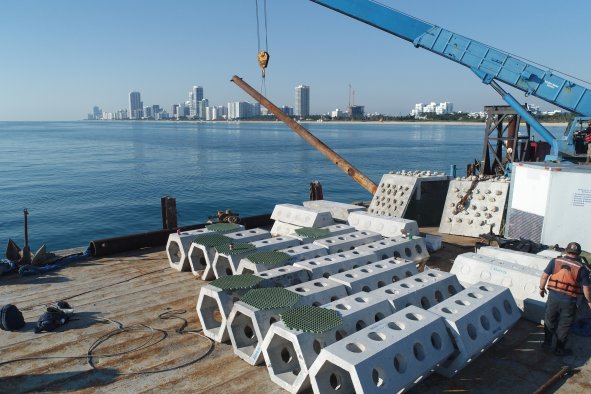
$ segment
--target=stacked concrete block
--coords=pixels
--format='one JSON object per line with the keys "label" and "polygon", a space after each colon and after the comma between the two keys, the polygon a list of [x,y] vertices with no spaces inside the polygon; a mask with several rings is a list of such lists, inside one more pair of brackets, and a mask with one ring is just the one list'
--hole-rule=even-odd
{"label": "stacked concrete block", "polygon": [[432,307],[429,311],[444,318],[447,326],[452,336],[457,350],[442,365],[437,368],[437,373],[447,377],[453,376],[480,354],[499,340],[519,319],[521,314],[509,290],[503,287],[481,282]]}
{"label": "stacked concrete block", "polygon": [[518,306],[523,312],[523,317],[528,320],[539,323],[544,320],[545,300],[539,296],[539,281],[543,271],[505,261],[474,253],[466,253],[456,257],[454,263],[450,272],[456,274],[460,282],[465,286],[469,286],[481,281],[509,288]]}
{"label": "stacked concrete block", "polygon": [[491,257],[524,266],[543,271],[546,267],[551,259],[550,257],[513,250],[486,246],[478,249],[477,254]]}
{"label": "stacked concrete block", "polygon": [[385,259],[389,257],[400,258],[413,261],[420,263],[428,260],[429,256],[424,238],[416,237],[396,236],[398,237],[387,238],[383,239],[357,247],[355,250],[359,251],[375,253],[379,259]]}
{"label": "stacked concrete block", "polygon": [[322,211],[327,210],[332,214],[333,219],[338,220],[343,222],[347,222],[350,213],[360,211],[365,212],[366,208],[362,206],[331,201],[325,200],[316,200],[312,201],[304,201],[302,206]]}
{"label": "stacked concrete block", "polygon": [[239,301],[235,303],[228,319],[229,334],[235,353],[249,364],[254,365],[260,364],[263,360],[262,349],[262,343],[272,323],[280,320],[280,314],[296,306],[305,305],[311,305],[318,306],[347,296],[346,288],[339,284],[323,278],[285,288],[261,289],[254,289],[250,291]]}
{"label": "stacked concrete block", "polygon": [[284,389],[292,393],[298,393],[310,388],[310,382],[308,374],[308,370],[324,346],[331,344],[343,337],[344,330],[342,319],[336,311],[312,306],[303,306],[290,310],[282,315],[282,320],[271,325],[262,345],[263,354],[271,380]]}
{"label": "stacked concrete block", "polygon": [[318,228],[328,226],[335,223],[329,211],[324,209],[314,209],[292,204],[277,204],[273,211],[271,217],[275,222],[271,231],[275,235],[289,235],[297,229],[304,227]]}
{"label": "stacked concrete block", "polygon": [[293,234],[289,235],[300,240],[302,244],[311,243],[318,239],[326,238],[348,233],[355,232],[355,228],[345,224],[336,224],[329,226],[320,228],[316,228],[302,227],[295,230]]}
{"label": "stacked concrete block", "polygon": [[356,247],[382,239],[382,236],[374,232],[368,231],[357,231],[348,233],[317,240],[313,243],[322,246],[328,249],[328,254],[340,253],[349,250],[355,249]]}
{"label": "stacked concrete block", "polygon": [[240,247],[232,249],[224,247],[219,247],[214,250],[214,256],[212,259],[212,272],[218,277],[234,274],[238,273],[238,267],[241,260],[247,256],[256,252],[273,251],[300,245],[300,241],[294,238],[287,236],[282,236],[278,237],[268,238],[252,242],[248,241],[248,244],[236,245]]}
{"label": "stacked concrete block", "polygon": [[345,286],[349,294],[353,294],[363,292],[367,293],[397,281],[405,277],[411,276],[418,273],[416,265],[413,261],[394,259],[388,259],[369,264],[365,266],[354,269],[330,276],[329,279]]}
{"label": "stacked concrete block", "polygon": [[323,349],[310,369],[310,380],[315,393],[345,392],[350,393],[400,393],[408,389],[426,377],[454,351],[453,343],[447,334],[444,320],[436,314],[412,306],[396,313]]}
{"label": "stacked concrete block", "polygon": [[255,276],[262,278],[264,282],[261,282],[260,287],[285,287],[306,282],[313,279],[310,275],[309,271],[302,267],[295,266],[295,265],[289,265],[278,267],[255,274]]}
{"label": "stacked concrete block", "polygon": [[[339,338],[335,338],[337,341],[362,329],[376,322],[381,320],[395,312],[390,303],[375,292],[365,294],[361,293],[353,294],[336,301],[322,305],[323,308],[335,310],[343,320],[343,327],[339,334]],[[322,344],[325,347],[330,344]]]}
{"label": "stacked concrete block", "polygon": [[209,280],[216,278],[212,267],[216,252],[215,246],[247,243],[253,241],[262,240],[270,237],[270,233],[266,230],[258,228],[243,230],[221,234],[212,232],[194,238],[188,253],[191,270],[195,276],[201,274],[202,279]]}
{"label": "stacked concrete block", "polygon": [[353,250],[329,255],[322,257],[294,263],[294,266],[299,267],[308,271],[311,279],[315,279],[323,277],[327,278],[332,275],[372,263],[378,260],[377,256],[373,253],[362,251]]}
{"label": "stacked concrete block", "polygon": [[390,217],[382,216],[365,212],[354,212],[349,215],[348,222],[349,224],[359,230],[367,230],[375,232],[385,237],[393,237],[403,235],[419,236],[419,229],[416,221],[395,217]]}
{"label": "stacked concrete block", "polygon": [[403,309],[408,306],[413,305],[425,309],[427,309],[460,292],[463,288],[455,275],[450,273],[436,270],[427,270],[427,271],[411,276],[405,278],[379,289],[371,293],[376,293],[390,302],[394,310],[398,311]]}
{"label": "stacked concrete block", "polygon": [[239,276],[228,276],[215,280],[201,288],[198,298],[196,309],[200,320],[204,335],[217,342],[223,342],[229,339],[227,327],[227,319],[236,300],[241,299],[239,298],[251,289],[256,288],[264,279],[251,275],[241,275]]}
{"label": "stacked concrete block", "polygon": [[[478,177],[451,181],[449,187],[439,229],[439,233],[444,233],[475,237],[491,232],[500,236],[501,226],[504,215],[509,187],[509,179],[502,177],[495,180],[480,181]],[[459,204],[466,195],[465,203]]]}
{"label": "stacked concrete block", "polygon": [[[259,273],[272,268],[280,266],[293,264],[294,262],[306,260],[310,258],[317,258],[327,255],[327,249],[321,246],[313,244],[305,244],[283,249],[277,251],[277,255],[282,255],[286,258],[273,259],[268,259],[268,254],[273,252],[263,252],[255,253],[244,258],[240,262],[237,272],[241,274],[244,273]],[[267,253],[267,256],[261,256],[261,254]]]}
{"label": "stacked concrete block", "polygon": [[190,264],[188,255],[191,244],[193,240],[197,235],[209,232],[205,227],[201,229],[194,230],[178,233],[170,233],[166,246],[166,251],[170,266],[177,271],[190,271]]}
{"label": "stacked concrete block", "polygon": [[275,221],[272,227],[270,233],[271,231],[272,236],[284,236],[288,235],[290,236],[294,235],[296,230],[303,228],[302,226],[299,226],[287,223],[284,223],[280,221]]}

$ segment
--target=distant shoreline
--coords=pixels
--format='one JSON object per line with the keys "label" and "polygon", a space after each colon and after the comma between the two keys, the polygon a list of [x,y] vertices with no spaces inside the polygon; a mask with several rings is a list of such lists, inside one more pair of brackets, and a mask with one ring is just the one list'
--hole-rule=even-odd
{"label": "distant shoreline", "polygon": [[[351,124],[378,125],[393,125],[397,124],[404,125],[434,125],[439,126],[443,125],[462,126],[485,125],[485,121],[400,121],[396,120],[386,121],[327,121],[320,122],[311,120],[309,121],[301,121],[297,123],[305,125],[316,124],[336,124],[334,125]],[[242,120],[217,120],[213,121],[197,120],[176,120],[172,119],[154,120],[90,120],[84,119],[81,121],[98,122],[119,122],[144,122],[157,123],[168,122],[193,124],[194,123],[212,124],[233,123],[258,123],[262,124],[275,123],[283,123],[278,120],[250,120],[246,119]],[[561,126],[565,127],[569,124],[566,122],[542,122],[542,126]],[[527,123],[522,120],[521,124]]]}

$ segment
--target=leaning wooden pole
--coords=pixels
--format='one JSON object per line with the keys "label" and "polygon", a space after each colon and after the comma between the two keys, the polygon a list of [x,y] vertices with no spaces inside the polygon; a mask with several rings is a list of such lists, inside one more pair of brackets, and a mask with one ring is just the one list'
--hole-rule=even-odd
{"label": "leaning wooden pole", "polygon": [[288,116],[261,94],[237,76],[233,76],[232,81],[267,109],[299,135],[319,151],[373,195],[377,189],[377,185],[343,158],[312,134],[305,128]]}

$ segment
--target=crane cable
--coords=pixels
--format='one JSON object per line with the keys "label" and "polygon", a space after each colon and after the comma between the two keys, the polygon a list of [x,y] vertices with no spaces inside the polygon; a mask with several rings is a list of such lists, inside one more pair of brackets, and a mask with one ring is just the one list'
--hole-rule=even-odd
{"label": "crane cable", "polygon": [[262,72],[262,89],[260,90],[266,91],[263,88],[265,84],[266,70],[269,60],[268,45],[267,22],[267,0],[262,0],[263,4],[264,31],[265,39],[264,48],[261,47],[261,30],[259,16],[259,1],[255,0],[256,10],[257,33],[258,55],[257,53],[258,62]]}

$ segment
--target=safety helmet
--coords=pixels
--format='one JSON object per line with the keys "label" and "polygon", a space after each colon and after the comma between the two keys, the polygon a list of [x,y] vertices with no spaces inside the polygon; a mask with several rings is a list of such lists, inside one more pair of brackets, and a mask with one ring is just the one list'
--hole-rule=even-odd
{"label": "safety helmet", "polygon": [[576,242],[572,242],[568,244],[565,250],[566,253],[571,253],[576,255],[580,255],[581,253],[581,245]]}

